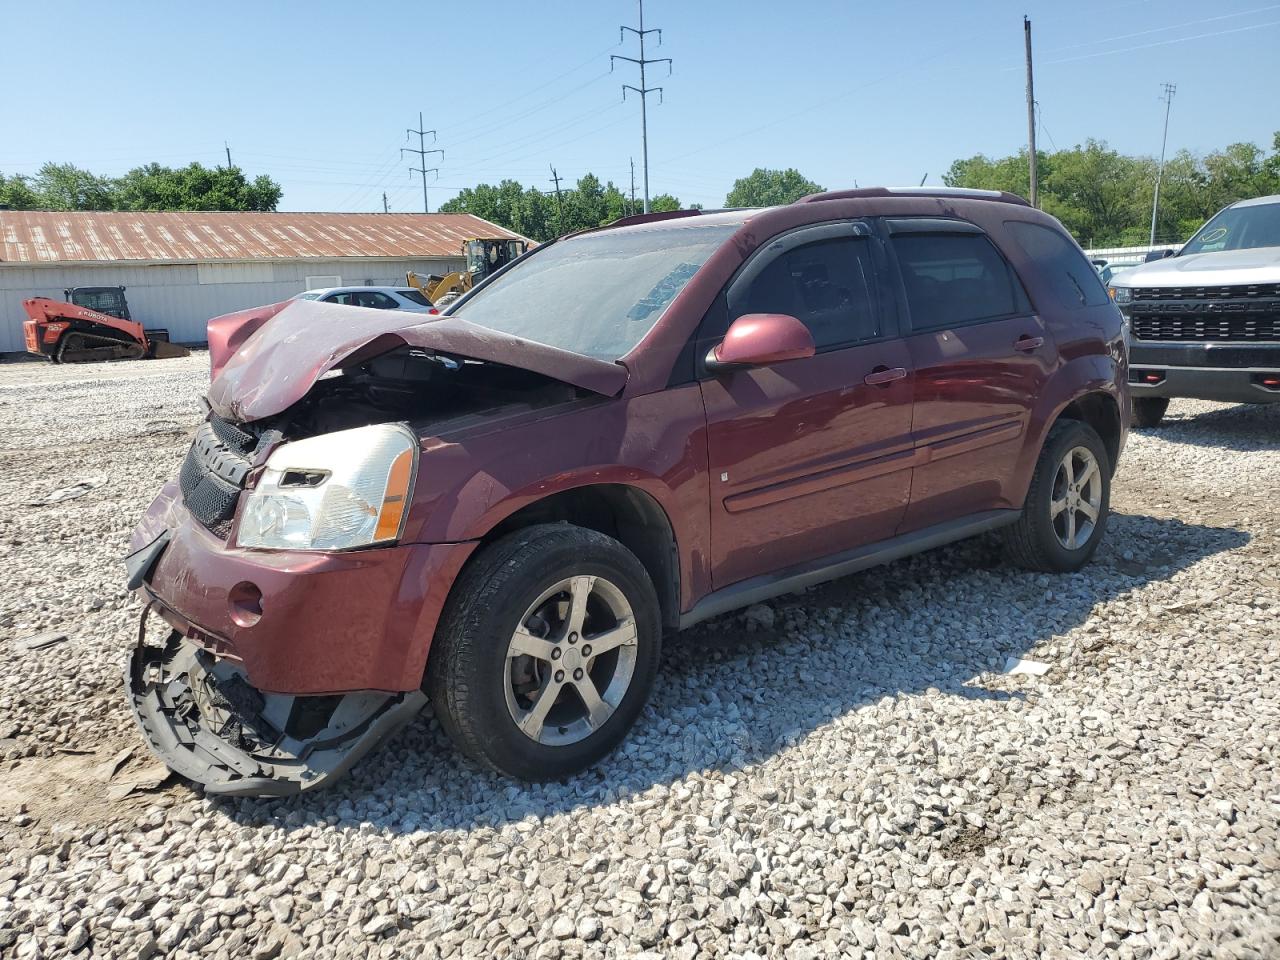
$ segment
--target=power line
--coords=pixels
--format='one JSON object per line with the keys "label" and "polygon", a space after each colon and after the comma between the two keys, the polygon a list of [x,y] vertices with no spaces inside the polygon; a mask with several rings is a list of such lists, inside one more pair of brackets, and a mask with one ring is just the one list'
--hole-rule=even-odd
{"label": "power line", "polygon": [[662,41],[660,28],[645,29],[643,15],[643,0],[638,0],[639,8],[639,27],[620,26],[620,42],[628,30],[639,38],[639,59],[611,54],[610,63],[611,72],[616,60],[624,60],[638,65],[640,74],[640,87],[623,83],[623,98],[625,102],[627,90],[631,90],[639,94],[641,99],[643,168],[643,212],[647,214],[650,210],[649,191],[649,175],[647,137],[647,95],[651,92],[657,92],[662,103],[663,87],[647,87],[645,77],[647,64],[666,62],[671,73],[672,58],[662,58],[646,59],[645,54],[645,39],[648,34],[655,32],[658,36],[658,46]]}
{"label": "power line", "polygon": [[409,167],[410,176],[415,172],[420,173],[422,177],[422,184],[424,211],[429,213],[429,207],[426,174],[434,171],[438,177],[439,168],[425,168],[425,156],[432,153],[439,153],[443,161],[444,153],[443,149],[425,149],[425,135],[429,133],[433,138],[434,143],[436,139],[436,131],[423,129],[424,125],[421,112],[419,113],[419,129],[407,128],[407,137],[415,134],[419,135],[420,147],[416,150],[409,148],[400,148],[401,156],[406,152],[414,153],[420,157],[421,167]]}
{"label": "power line", "polygon": [[1047,52],[1054,53],[1062,51],[1139,37],[1201,24],[1235,18],[1280,8],[1280,4],[1271,4],[1266,6],[1183,22],[1121,35],[1066,45],[1054,48]]}
{"label": "power line", "polygon": [[1053,65],[1080,61],[1104,56],[1129,52],[1196,40],[1257,30],[1269,27],[1280,25],[1280,20],[1225,30],[1205,33],[1179,38],[1131,46],[1089,54],[1047,61],[1047,65]]}

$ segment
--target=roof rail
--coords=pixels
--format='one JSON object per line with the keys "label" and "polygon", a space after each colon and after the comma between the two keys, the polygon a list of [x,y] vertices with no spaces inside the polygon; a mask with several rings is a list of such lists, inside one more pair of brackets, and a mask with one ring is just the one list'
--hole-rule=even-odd
{"label": "roof rail", "polygon": [[995,201],[1030,206],[1024,198],[1010,192],[943,186],[945,187],[874,187],[822,192],[800,198],[796,203],[806,203],[833,200],[903,196],[930,197]]}
{"label": "roof rail", "polygon": [[602,226],[610,228],[667,220],[699,215],[704,211],[697,209],[684,209],[674,211],[654,212],[623,217]]}

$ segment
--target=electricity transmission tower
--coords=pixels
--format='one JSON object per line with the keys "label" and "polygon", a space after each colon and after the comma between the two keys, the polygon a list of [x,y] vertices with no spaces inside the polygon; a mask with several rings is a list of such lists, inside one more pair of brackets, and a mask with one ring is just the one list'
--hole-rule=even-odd
{"label": "electricity transmission tower", "polygon": [[640,83],[639,87],[623,83],[623,99],[626,100],[626,92],[630,90],[639,94],[641,99],[643,166],[643,212],[647,214],[650,210],[649,201],[649,171],[647,141],[647,95],[651,92],[658,92],[661,104],[663,87],[646,87],[646,65],[667,62],[670,75],[672,64],[671,58],[661,58],[647,59],[645,55],[646,36],[655,32],[658,36],[658,45],[661,46],[661,28],[644,28],[643,9],[643,0],[639,0],[639,27],[620,26],[620,41],[628,30],[639,38],[639,59],[611,54],[611,72],[617,59],[639,65]]}
{"label": "electricity transmission tower", "polygon": [[418,149],[401,147],[401,158],[405,152],[418,155],[421,167],[409,167],[410,174],[421,173],[424,204],[424,212],[429,212],[427,184],[427,173],[432,172],[438,174],[438,168],[425,168],[425,156],[434,153],[439,153],[443,159],[445,152],[441,149],[425,149],[425,135],[430,134],[435,142],[436,138],[436,131],[423,129],[423,117],[420,111],[418,129],[407,128],[407,138],[415,134],[419,137],[420,145]]}
{"label": "electricity transmission tower", "polygon": [[1153,206],[1150,231],[1149,245],[1154,246],[1156,241],[1156,229],[1159,194],[1165,162],[1168,126],[1172,100],[1176,91],[1176,84],[1167,82],[1162,85],[1163,92],[1160,99],[1165,103],[1166,108],[1162,141],[1162,147],[1153,196]]}

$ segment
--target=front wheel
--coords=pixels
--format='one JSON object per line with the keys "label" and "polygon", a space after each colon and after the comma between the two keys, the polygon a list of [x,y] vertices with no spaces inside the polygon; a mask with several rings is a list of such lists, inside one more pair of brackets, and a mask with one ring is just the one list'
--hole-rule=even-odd
{"label": "front wheel", "polygon": [[1108,517],[1111,473],[1109,457],[1100,437],[1092,427],[1080,421],[1064,420],[1055,424],[1049,432],[1037,463],[1021,516],[1013,525],[1004,528],[1003,535],[1007,553],[1014,562],[1028,569],[1049,572],[1071,572],[1079,569],[1091,558],[1102,538]]}
{"label": "front wheel", "polygon": [[483,548],[459,578],[446,605],[429,658],[425,687],[444,729],[457,746],[470,757],[506,775],[533,781],[559,779],[586,769],[614,749],[634,723],[650,692],[660,656],[661,626],[656,592],[643,566],[619,541],[594,531],[562,524],[525,527]]}
{"label": "front wheel", "polygon": [[1168,398],[1147,398],[1133,398],[1132,405],[1133,409],[1132,424],[1137,427],[1146,428],[1154,428],[1160,424],[1166,412],[1170,402]]}

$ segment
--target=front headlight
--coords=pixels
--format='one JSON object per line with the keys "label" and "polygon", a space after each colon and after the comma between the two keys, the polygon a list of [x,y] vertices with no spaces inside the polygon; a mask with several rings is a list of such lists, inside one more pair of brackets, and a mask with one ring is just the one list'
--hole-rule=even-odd
{"label": "front headlight", "polygon": [[1113,286],[1111,290],[1114,299],[1117,304],[1126,304],[1131,302],[1133,292],[1131,287]]}
{"label": "front headlight", "polygon": [[255,488],[246,497],[236,539],[238,546],[269,549],[342,550],[396,541],[401,533],[416,471],[419,444],[415,435],[402,424],[383,424],[330,433],[285,444],[273,451]]}

